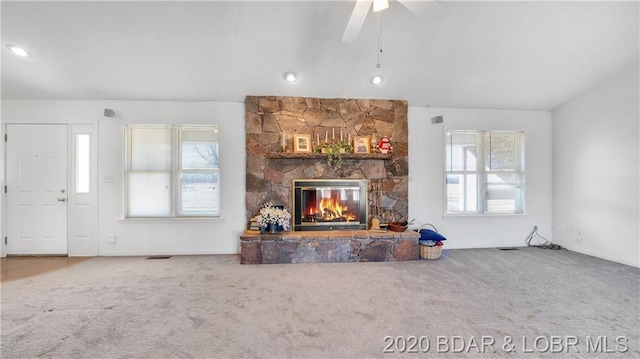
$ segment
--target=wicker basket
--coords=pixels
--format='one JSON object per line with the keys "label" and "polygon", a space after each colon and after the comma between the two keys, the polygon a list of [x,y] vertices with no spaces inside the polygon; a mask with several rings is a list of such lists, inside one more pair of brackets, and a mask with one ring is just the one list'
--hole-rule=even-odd
{"label": "wicker basket", "polygon": [[443,246],[428,246],[420,245],[420,258],[425,259],[438,259],[441,255]]}
{"label": "wicker basket", "polygon": [[[443,246],[429,246],[419,245],[420,258],[425,259],[437,259],[441,256],[442,252]],[[417,233],[418,231],[426,226],[432,227],[434,232],[438,233],[437,229],[433,224],[429,223],[425,223],[416,230]]]}

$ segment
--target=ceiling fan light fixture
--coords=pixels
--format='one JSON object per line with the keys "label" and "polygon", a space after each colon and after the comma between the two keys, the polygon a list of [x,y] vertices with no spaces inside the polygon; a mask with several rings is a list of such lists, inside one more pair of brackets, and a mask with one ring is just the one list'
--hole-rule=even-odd
{"label": "ceiling fan light fixture", "polygon": [[298,76],[296,73],[292,72],[286,72],[283,74],[283,78],[288,82],[294,82],[298,80]]}
{"label": "ceiling fan light fixture", "polygon": [[384,80],[382,76],[378,75],[374,75],[370,80],[370,83],[373,85],[377,86],[382,84]]}
{"label": "ceiling fan light fixture", "polygon": [[28,57],[30,56],[28,52],[23,48],[19,46],[11,44],[7,44],[6,47],[10,52],[17,56],[22,57]]}
{"label": "ceiling fan light fixture", "polygon": [[389,7],[389,3],[388,0],[373,0],[373,12],[378,12],[388,8]]}

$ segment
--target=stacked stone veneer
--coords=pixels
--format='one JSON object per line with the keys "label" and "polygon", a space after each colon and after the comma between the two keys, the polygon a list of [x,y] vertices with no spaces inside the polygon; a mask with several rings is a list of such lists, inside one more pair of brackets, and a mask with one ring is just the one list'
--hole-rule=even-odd
{"label": "stacked stone veneer", "polygon": [[285,232],[278,234],[269,234],[255,235],[245,234],[241,236],[241,264],[250,264],[295,263],[326,262],[377,262],[415,260],[419,259],[419,250],[418,243],[420,235],[414,231],[401,233],[358,230],[354,231],[295,232]]}
{"label": "stacked stone veneer", "polygon": [[[297,97],[247,96],[245,101],[246,117],[246,219],[256,215],[260,207],[267,202],[284,205],[291,211],[292,179],[333,178],[365,178],[380,183],[381,197],[381,208],[386,215],[402,216],[408,214],[408,130],[406,101],[360,99],[325,99]],[[282,152],[280,141],[282,131],[288,134],[287,151],[292,152],[291,134],[312,134],[314,145],[317,133],[323,142],[327,130],[330,141],[334,127],[337,137],[341,129],[344,138],[358,136],[389,136],[394,147],[391,159],[355,159],[344,160],[341,169],[329,166],[326,159],[310,158],[268,158],[274,153]],[[369,208],[369,214],[375,213],[373,208]]]}

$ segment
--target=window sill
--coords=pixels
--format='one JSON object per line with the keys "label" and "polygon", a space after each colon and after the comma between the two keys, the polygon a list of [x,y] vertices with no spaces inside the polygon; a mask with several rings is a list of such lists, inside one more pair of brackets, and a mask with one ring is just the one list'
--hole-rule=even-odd
{"label": "window sill", "polygon": [[523,213],[518,214],[502,213],[492,213],[488,214],[480,213],[471,213],[451,214],[443,214],[443,218],[474,218],[497,217],[527,217],[529,213]]}
{"label": "window sill", "polygon": [[126,217],[117,219],[120,222],[128,222],[132,223],[137,222],[176,222],[203,221],[209,221],[216,222],[223,221],[226,219],[223,217]]}

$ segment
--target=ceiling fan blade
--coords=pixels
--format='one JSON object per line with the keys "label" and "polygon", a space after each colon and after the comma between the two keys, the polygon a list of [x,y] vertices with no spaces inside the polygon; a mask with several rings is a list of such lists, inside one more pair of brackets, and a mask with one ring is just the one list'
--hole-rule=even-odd
{"label": "ceiling fan blade", "polygon": [[345,29],[342,39],[343,42],[349,42],[353,41],[357,38],[372,4],[373,0],[358,0],[355,5],[353,11]]}
{"label": "ceiling fan blade", "polygon": [[427,17],[431,12],[436,11],[439,7],[437,1],[433,0],[398,0],[398,2],[408,9],[418,17],[423,19]]}

